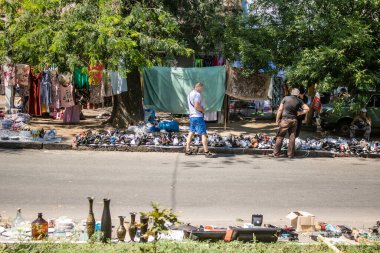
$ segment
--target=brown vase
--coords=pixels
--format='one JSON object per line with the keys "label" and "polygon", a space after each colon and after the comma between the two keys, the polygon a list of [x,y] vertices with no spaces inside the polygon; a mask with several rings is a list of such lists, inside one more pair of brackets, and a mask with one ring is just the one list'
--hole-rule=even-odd
{"label": "brown vase", "polygon": [[136,223],[135,218],[136,220],[136,213],[132,212],[130,213],[131,217],[131,220],[130,225],[128,230],[131,241],[134,242],[137,230]]}
{"label": "brown vase", "polygon": [[140,218],[141,227],[140,234],[140,242],[143,242],[144,243],[148,241],[148,240],[147,236],[145,239],[144,235],[147,233],[148,229],[148,225],[149,217],[143,216],[141,217]]}
{"label": "brown vase", "polygon": [[120,221],[120,225],[117,230],[117,236],[119,241],[123,242],[125,239],[126,233],[126,229],[124,225],[124,222],[125,216],[119,216]]}
{"label": "brown vase", "polygon": [[32,236],[34,240],[41,240],[47,237],[48,235],[48,222],[42,218],[42,213],[38,213],[38,218],[32,222],[31,227],[32,225]]}
{"label": "brown vase", "polygon": [[95,231],[95,220],[93,210],[93,204],[94,198],[90,197],[88,197],[89,205],[89,212],[86,223],[86,227],[88,236],[88,239],[90,239],[94,233]]}

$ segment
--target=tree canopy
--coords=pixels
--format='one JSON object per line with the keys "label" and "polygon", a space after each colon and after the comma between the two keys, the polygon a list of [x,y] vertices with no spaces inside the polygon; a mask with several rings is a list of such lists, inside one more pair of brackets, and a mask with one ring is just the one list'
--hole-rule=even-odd
{"label": "tree canopy", "polygon": [[3,1],[2,6],[7,9],[8,25],[6,31],[9,40],[6,49],[2,48],[2,52],[11,57],[13,61],[27,63],[32,65],[47,64],[58,64],[60,68],[66,70],[78,66],[94,64],[101,62],[111,69],[128,70],[135,66],[142,67],[157,64],[168,54],[187,55],[192,51],[176,38],[180,32],[176,19],[168,12],[161,8],[153,8],[141,1],[127,5],[127,1],[117,0],[110,1],[88,0],[81,1],[57,0],[50,1],[44,0],[29,1],[23,0],[19,1]]}
{"label": "tree canopy", "polygon": [[273,31],[274,41],[270,46],[274,63],[287,70],[288,79],[294,83],[310,82],[319,83],[322,88],[329,89],[339,86],[346,86],[357,89],[366,90],[372,88],[379,87],[380,81],[380,19],[380,0],[296,0],[292,1],[278,0],[257,0],[255,6],[256,14],[262,21],[264,26]]}

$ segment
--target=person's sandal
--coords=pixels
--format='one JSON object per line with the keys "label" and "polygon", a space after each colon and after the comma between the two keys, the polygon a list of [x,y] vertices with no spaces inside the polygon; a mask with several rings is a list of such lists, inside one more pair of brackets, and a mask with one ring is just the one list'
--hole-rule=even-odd
{"label": "person's sandal", "polygon": [[205,157],[208,158],[213,158],[214,156],[214,154],[209,151],[205,152]]}
{"label": "person's sandal", "polygon": [[186,149],[185,154],[185,155],[189,156],[194,154],[193,153],[191,149]]}

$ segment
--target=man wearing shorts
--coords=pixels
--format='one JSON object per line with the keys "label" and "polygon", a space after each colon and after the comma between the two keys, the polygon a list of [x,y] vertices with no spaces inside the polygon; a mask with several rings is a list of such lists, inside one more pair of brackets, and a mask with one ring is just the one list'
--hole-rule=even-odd
{"label": "man wearing shorts", "polygon": [[194,90],[189,93],[188,98],[189,113],[190,121],[190,131],[187,140],[186,151],[186,155],[191,155],[192,153],[190,146],[192,140],[195,134],[196,133],[202,137],[202,143],[204,150],[206,158],[210,158],[213,157],[213,154],[209,152],[208,148],[207,137],[206,125],[204,119],[204,109],[201,94],[204,90],[204,86],[201,82],[194,85]]}

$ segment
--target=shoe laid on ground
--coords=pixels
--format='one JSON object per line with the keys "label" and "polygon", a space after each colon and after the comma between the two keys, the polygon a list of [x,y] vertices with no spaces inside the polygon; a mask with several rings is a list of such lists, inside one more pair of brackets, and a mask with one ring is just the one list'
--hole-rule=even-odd
{"label": "shoe laid on ground", "polygon": [[214,154],[209,151],[207,152],[205,152],[205,157],[207,158],[211,158],[215,157],[215,154]]}

